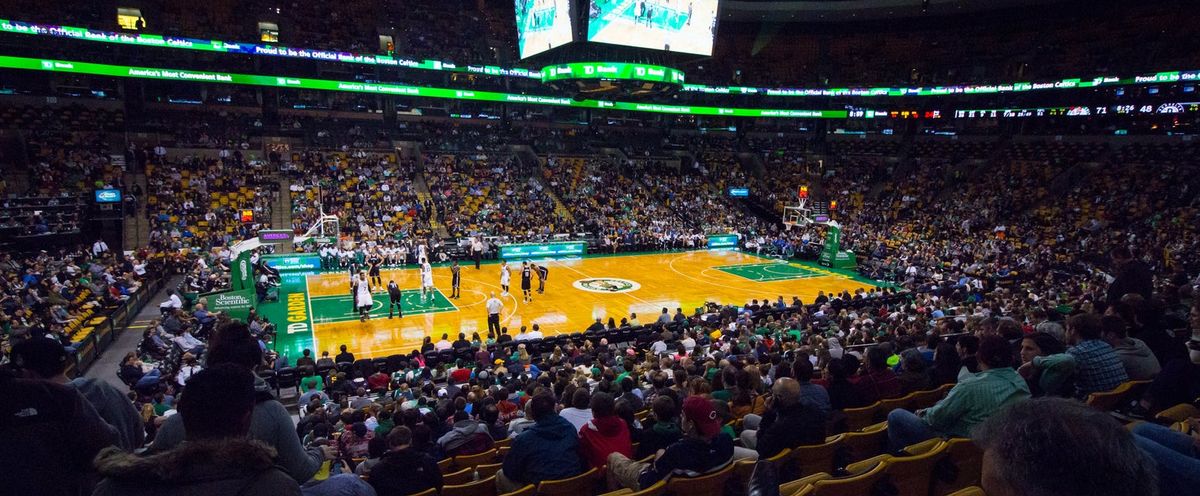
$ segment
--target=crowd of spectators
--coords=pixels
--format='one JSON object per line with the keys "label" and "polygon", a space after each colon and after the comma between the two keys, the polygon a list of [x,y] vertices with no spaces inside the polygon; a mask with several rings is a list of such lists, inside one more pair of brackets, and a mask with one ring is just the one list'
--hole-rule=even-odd
{"label": "crowd of spectators", "polygon": [[544,187],[533,175],[533,171],[523,168],[514,155],[501,153],[464,152],[455,154],[427,155],[425,162],[425,176],[432,199],[437,208],[441,222],[451,235],[458,238],[477,235],[504,236],[515,240],[545,239],[556,233],[563,232],[570,227],[559,214],[554,199],[544,191]]}
{"label": "crowd of spectators", "polygon": [[[174,158],[166,156],[166,149],[160,146],[146,164],[146,214],[150,223],[149,247],[161,251],[177,251],[184,248],[205,251],[215,247],[229,246],[232,242],[252,237],[261,229],[270,228],[273,207],[277,201],[279,184],[263,175],[263,164],[246,162],[240,150],[222,149],[216,159],[192,155]],[[243,212],[251,211],[252,218],[243,220]]]}
{"label": "crowd of spectators", "polygon": [[300,153],[292,160],[289,169],[294,181],[290,187],[292,228],[299,233],[305,232],[317,222],[321,214],[337,216],[342,232],[378,242],[399,235],[406,237],[429,234],[432,205],[419,197],[413,184],[416,166],[413,160],[400,159],[393,153],[371,153],[361,150],[351,150],[347,152],[326,152],[314,150]]}

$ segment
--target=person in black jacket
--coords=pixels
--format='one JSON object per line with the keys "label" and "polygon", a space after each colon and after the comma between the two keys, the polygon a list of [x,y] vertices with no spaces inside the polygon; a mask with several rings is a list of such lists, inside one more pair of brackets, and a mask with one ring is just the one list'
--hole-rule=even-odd
{"label": "person in black jacket", "polygon": [[757,430],[744,430],[742,436],[745,447],[756,449],[760,458],[768,458],[776,455],[785,449],[806,445],[823,444],[825,437],[825,416],[815,409],[800,402],[800,385],[796,380],[789,378],[779,378],[772,387],[772,395],[768,400],[768,407],[757,426]]}
{"label": "person in black jacket", "polygon": [[0,368],[0,418],[5,419],[0,424],[0,461],[8,474],[0,494],[31,494],[63,496],[91,493],[92,458],[104,448],[115,444],[118,439],[117,433],[109,427],[82,395],[70,387],[38,379],[21,379],[11,370]]}
{"label": "person in black jacket", "polygon": [[1127,294],[1138,294],[1147,300],[1151,299],[1153,288],[1153,277],[1149,268],[1142,262],[1134,258],[1129,248],[1122,246],[1113,249],[1110,255],[1115,271],[1115,278],[1109,285],[1106,295],[1106,301],[1110,304],[1118,302]]}
{"label": "person in black jacket", "polygon": [[412,432],[407,426],[397,426],[388,433],[387,438],[390,449],[371,470],[369,481],[379,496],[405,496],[418,493],[433,488],[441,489],[443,485],[442,475],[435,460],[427,454],[411,447],[412,439]]}

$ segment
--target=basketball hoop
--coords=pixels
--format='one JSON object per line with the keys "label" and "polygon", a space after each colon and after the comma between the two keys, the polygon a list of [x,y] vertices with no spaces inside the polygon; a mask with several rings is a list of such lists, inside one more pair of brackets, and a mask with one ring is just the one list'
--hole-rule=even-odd
{"label": "basketball hoop", "polygon": [[789,206],[784,206],[783,224],[788,227],[807,225],[813,222],[810,208],[808,208],[808,203],[807,198],[801,197],[797,205]]}

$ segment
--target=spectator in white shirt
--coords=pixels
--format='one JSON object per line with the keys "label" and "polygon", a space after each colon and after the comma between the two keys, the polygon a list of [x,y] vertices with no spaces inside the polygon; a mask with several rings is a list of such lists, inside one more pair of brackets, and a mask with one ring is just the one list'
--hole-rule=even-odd
{"label": "spectator in white shirt", "polygon": [[590,399],[590,394],[587,388],[581,387],[575,390],[571,398],[571,406],[560,411],[559,415],[572,424],[577,432],[586,424],[593,419],[593,413],[589,407]]}
{"label": "spectator in white shirt", "polygon": [[448,334],[444,333],[443,334],[440,340],[434,344],[435,350],[440,351],[452,349],[452,343],[448,339]]}

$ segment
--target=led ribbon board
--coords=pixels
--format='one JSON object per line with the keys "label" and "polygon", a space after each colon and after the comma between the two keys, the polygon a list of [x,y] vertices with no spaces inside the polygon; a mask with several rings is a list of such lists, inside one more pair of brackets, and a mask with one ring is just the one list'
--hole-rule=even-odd
{"label": "led ribbon board", "polygon": [[377,65],[426,70],[474,73],[495,76],[525,77],[535,79],[540,77],[539,73],[520,68],[509,68],[481,65],[460,66],[450,61],[406,59],[374,54],[360,54],[261,44],[143,34],[122,33],[67,26],[37,24],[0,19],[0,32],[7,33],[57,37],[85,41],[141,46],[280,57],[369,65]]}
{"label": "led ribbon board", "polygon": [[705,107],[597,100],[574,100],[570,98],[391,84],[260,75],[139,67],[20,57],[0,56],[0,68],[48,71],[102,76],[247,85],[402,96],[541,105],[687,115],[713,115],[741,117],[788,118],[848,118],[850,113],[845,110],[813,110]]}
{"label": "led ribbon board", "polygon": [[538,244],[519,244],[501,245],[499,254],[501,259],[516,260],[538,257],[573,256],[583,256],[586,252],[587,242],[577,241],[579,242],[557,242]]}
{"label": "led ribbon board", "polygon": [[738,244],[738,235],[734,234],[715,234],[707,236],[707,245],[709,249],[737,248]]}
{"label": "led ribbon board", "polygon": [[262,257],[268,267],[283,271],[316,270],[321,268],[321,260],[319,255],[311,254],[306,254],[302,255],[263,255]]}
{"label": "led ribbon board", "polygon": [[589,79],[623,80],[644,81],[680,85],[684,84],[684,73],[676,69],[654,65],[631,63],[607,62],[578,62],[544,67],[541,71],[541,78],[543,82],[551,82],[564,80]]}
{"label": "led ribbon board", "polygon": [[[405,59],[373,54],[360,54],[270,45],[154,35],[121,33],[58,25],[46,25],[0,19],[0,33],[8,33],[65,38],[85,41],[155,47],[280,57],[414,69],[481,74],[491,76],[517,77],[541,79],[542,73],[521,68],[480,65],[461,66],[451,61]],[[1000,83],[922,87],[795,88],[777,88],[684,84],[681,90],[710,94],[756,95],[786,97],[824,97],[835,96],[880,97],[932,96],[1014,93],[1053,89],[1076,89],[1100,87],[1185,82],[1200,82],[1200,70],[1180,71],[1176,70],[1131,76],[1105,76],[1066,78],[1057,81]]]}
{"label": "led ribbon board", "polygon": [[892,97],[970,95],[1013,93],[1052,89],[1078,89],[1113,86],[1200,81],[1200,70],[1192,71],[1169,71],[1130,77],[1100,76],[1089,78],[1068,78],[1056,81],[1038,82],[1015,82],[1011,83],[920,87],[870,87],[848,88],[770,88],[734,86],[728,87],[687,84],[683,86],[682,91],[712,94],[759,95],[775,97]]}

